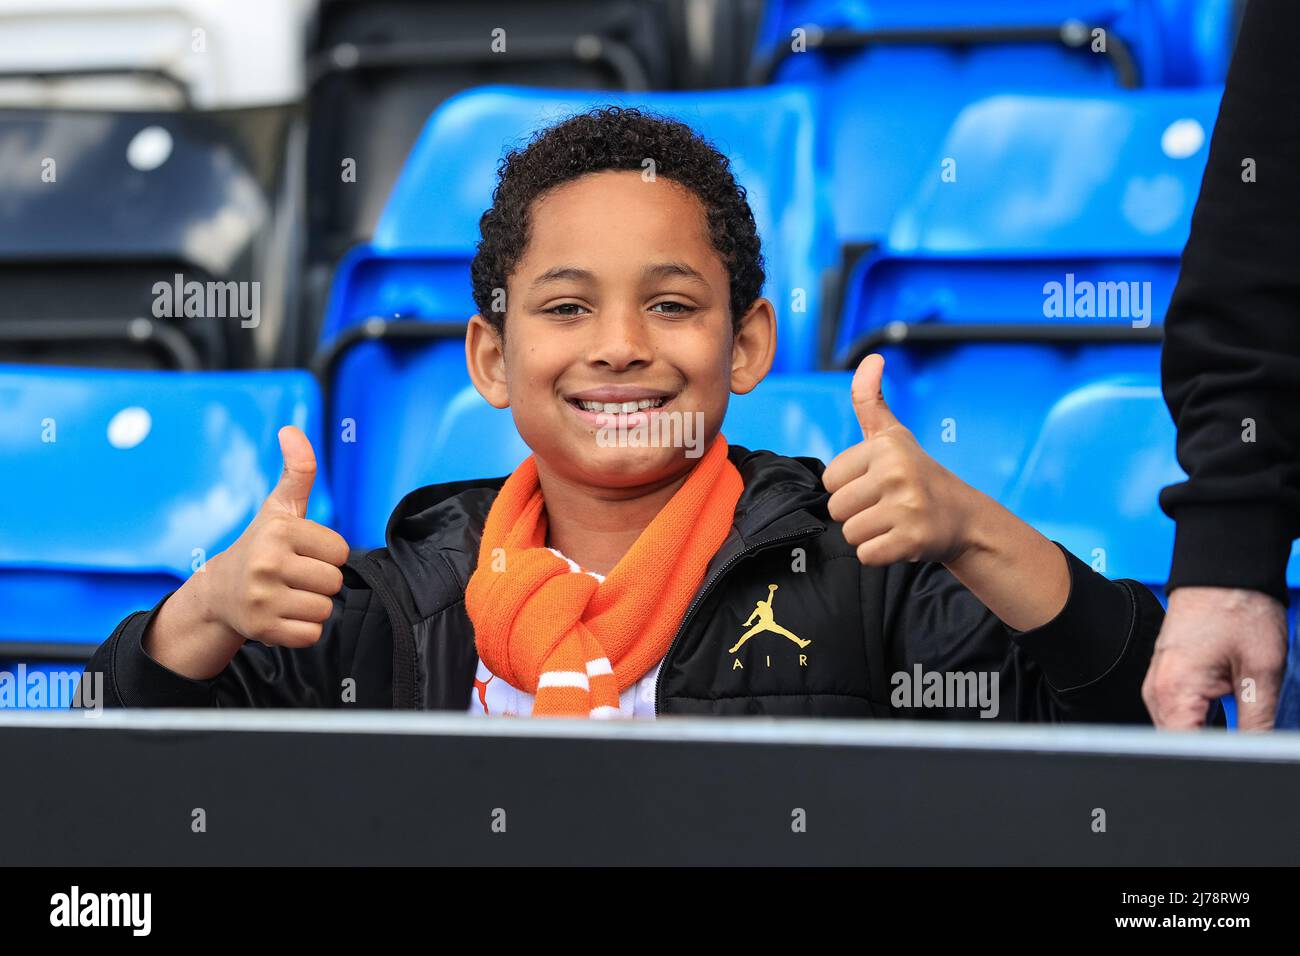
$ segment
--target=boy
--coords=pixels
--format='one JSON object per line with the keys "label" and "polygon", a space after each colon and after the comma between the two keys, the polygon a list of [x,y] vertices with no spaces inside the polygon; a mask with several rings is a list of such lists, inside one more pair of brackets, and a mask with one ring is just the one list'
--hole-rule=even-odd
{"label": "boy", "polygon": [[[473,385],[494,407],[507,408],[533,454],[509,477],[424,487],[406,495],[389,522],[388,547],[351,558],[341,536],[302,518],[316,469],[312,447],[296,428],[281,429],[284,475],[254,521],[233,546],[150,611],[131,614],[97,651],[86,669],[104,672],[109,703],[124,706],[349,706],[585,717],[672,714],[749,714],[1148,722],[1139,691],[1163,613],[1153,594],[1135,582],[1107,580],[932,461],[891,413],[880,390],[883,359],[869,355],[855,374],[851,392],[864,438],[829,464],[729,446],[719,431],[730,394],[753,390],[770,370],[775,348],[774,306],[760,295],[764,265],[751,211],[723,156],[682,124],[611,106],[564,120],[505,158],[471,272],[478,313],[467,326],[466,358]],[[649,442],[619,444],[601,440],[612,426],[632,432],[686,414],[704,423],[703,454]],[[645,158],[655,159],[657,177],[641,176]],[[504,289],[504,314],[490,308]]]}

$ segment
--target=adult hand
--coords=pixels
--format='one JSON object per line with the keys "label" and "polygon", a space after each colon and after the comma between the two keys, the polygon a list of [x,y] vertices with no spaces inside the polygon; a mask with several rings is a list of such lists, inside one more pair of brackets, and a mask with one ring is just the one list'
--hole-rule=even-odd
{"label": "adult hand", "polygon": [[1242,730],[1269,730],[1273,725],[1286,660],[1287,624],[1284,606],[1275,598],[1258,591],[1211,587],[1179,587],[1170,593],[1168,609],[1142,690],[1143,699],[1156,726],[1169,729],[1194,729],[1203,726],[1212,700],[1232,693],[1238,703],[1238,727]]}

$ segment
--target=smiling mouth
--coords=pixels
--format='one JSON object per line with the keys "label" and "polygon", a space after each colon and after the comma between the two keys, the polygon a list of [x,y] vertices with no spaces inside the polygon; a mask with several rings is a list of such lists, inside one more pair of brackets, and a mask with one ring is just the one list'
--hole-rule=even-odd
{"label": "smiling mouth", "polygon": [[609,402],[569,398],[564,399],[585,428],[634,428],[651,425],[662,416],[673,413],[664,410],[666,406],[672,406],[678,396],[673,394],[619,402]]}
{"label": "smiling mouth", "polygon": [[662,408],[672,400],[670,396],[650,399],[642,399],[635,401],[619,402],[603,402],[572,399],[567,399],[568,403],[578,409],[589,413],[610,415],[629,414]]}

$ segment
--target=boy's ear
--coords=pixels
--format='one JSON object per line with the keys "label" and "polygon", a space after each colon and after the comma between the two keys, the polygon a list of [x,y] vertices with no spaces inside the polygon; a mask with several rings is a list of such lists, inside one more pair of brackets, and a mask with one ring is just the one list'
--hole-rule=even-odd
{"label": "boy's ear", "polygon": [[468,374],[477,391],[495,408],[502,409],[509,407],[509,401],[505,370],[503,343],[495,329],[479,314],[475,314],[469,320],[466,333],[465,347]]}
{"label": "boy's ear", "polygon": [[769,372],[774,360],[776,344],[776,323],[773,305],[768,299],[761,297],[754,301],[742,318],[734,337],[731,373],[731,391],[736,394],[746,394],[758,385]]}

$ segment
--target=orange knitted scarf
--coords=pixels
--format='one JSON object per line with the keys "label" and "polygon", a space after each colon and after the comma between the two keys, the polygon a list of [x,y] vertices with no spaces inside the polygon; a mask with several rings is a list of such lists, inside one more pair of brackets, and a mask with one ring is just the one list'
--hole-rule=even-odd
{"label": "orange knitted scarf", "polygon": [[477,565],[466,590],[466,606],[475,631],[478,654],[490,671],[512,685],[535,695],[533,716],[617,717],[620,692],[640,679],[664,656],[709,563],[729,532],[744,481],[727,456],[728,444],[720,433],[685,481],[602,582],[571,571],[568,563],[545,547],[547,524],[534,456],[530,456],[507,479],[491,506],[481,541]]}

